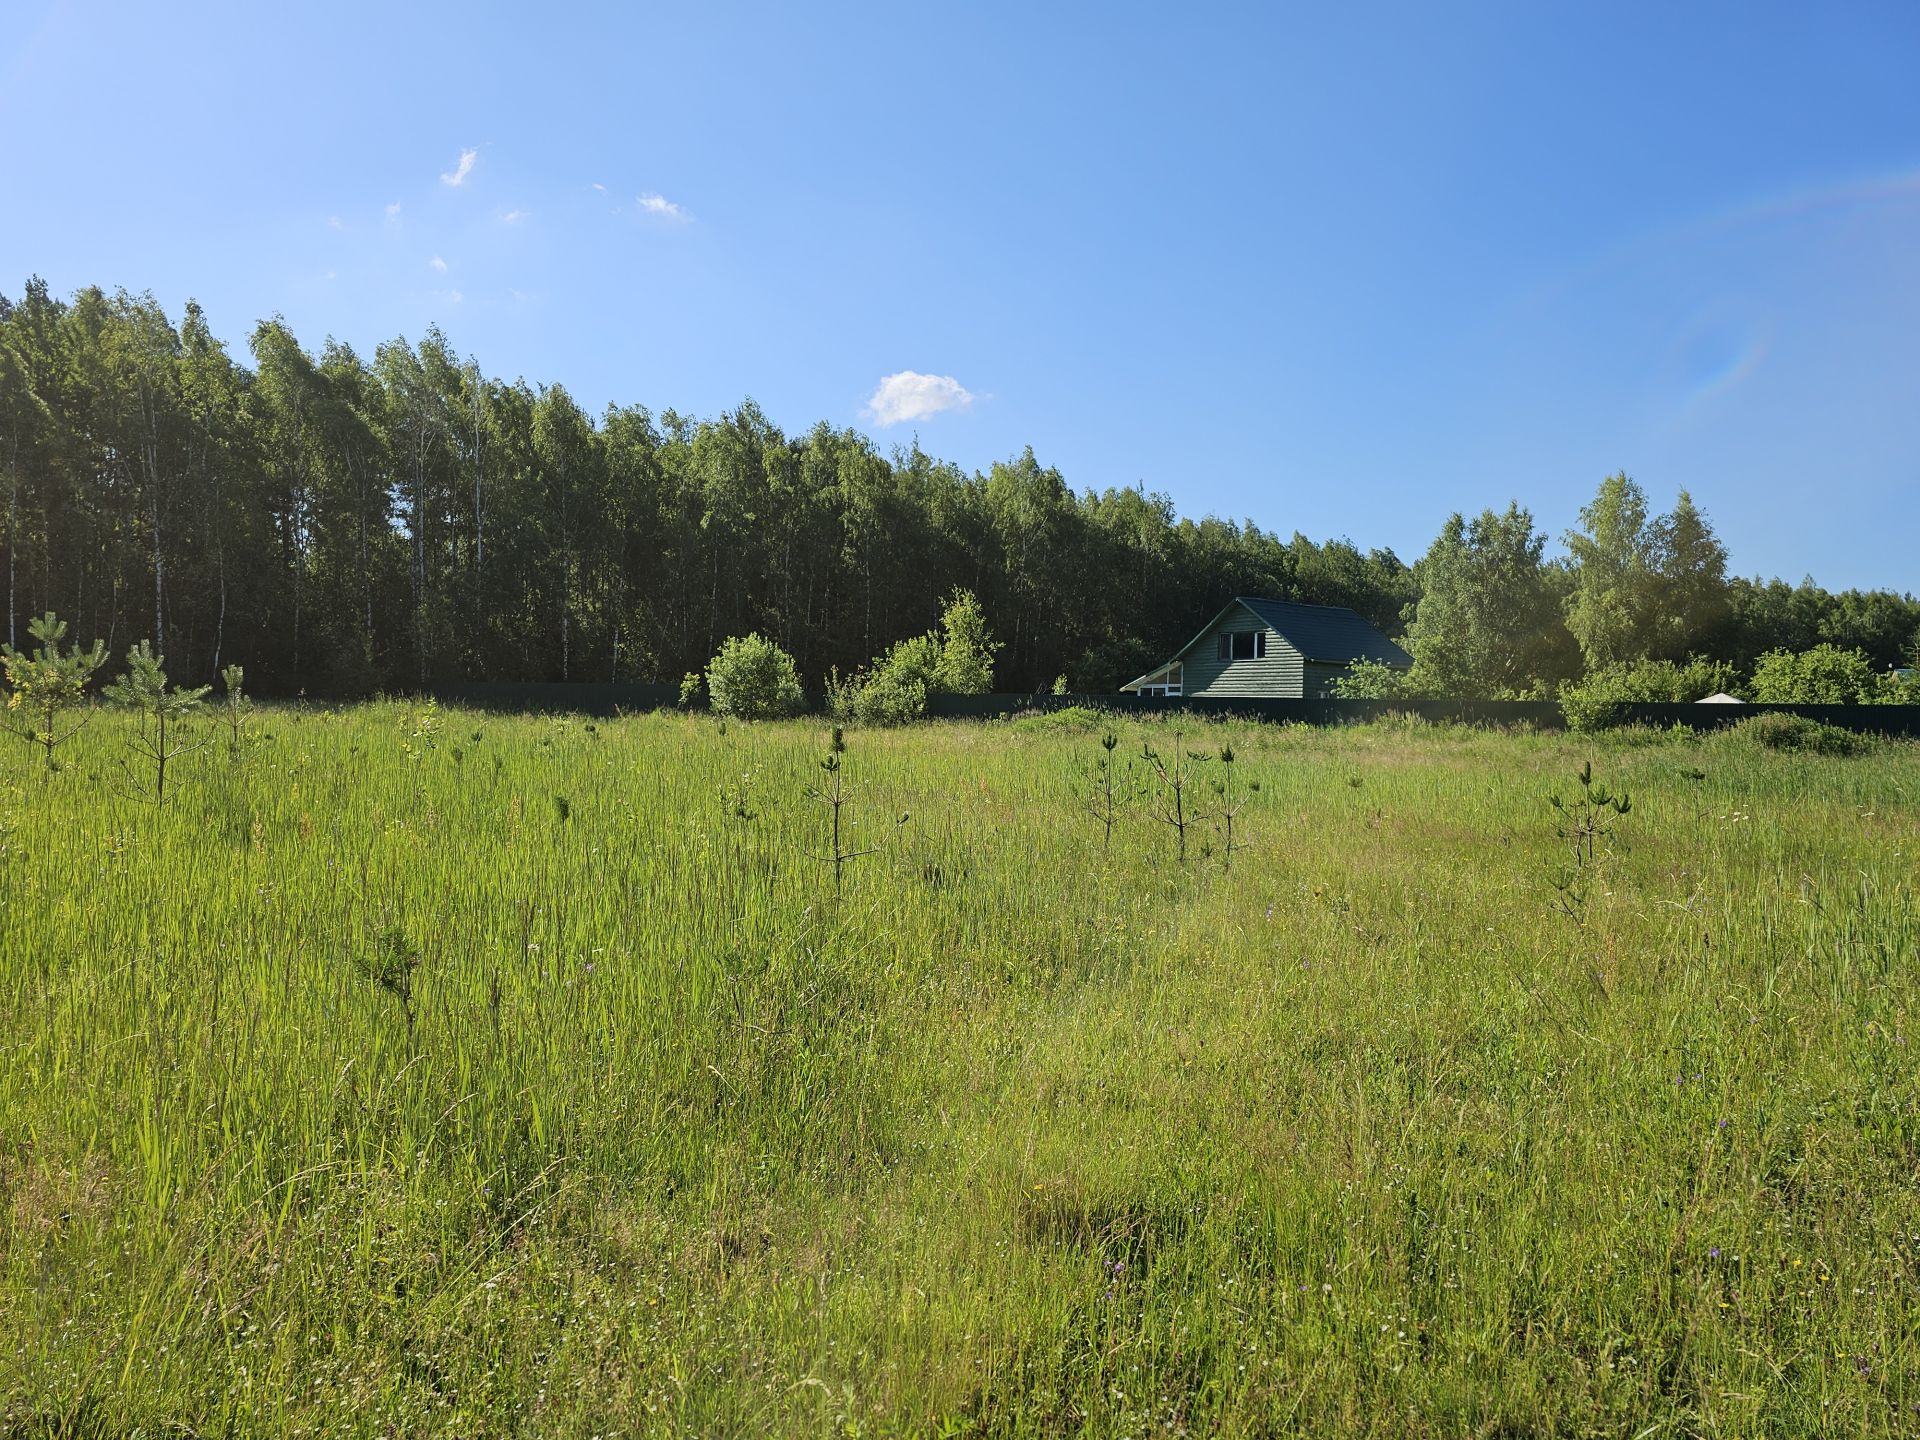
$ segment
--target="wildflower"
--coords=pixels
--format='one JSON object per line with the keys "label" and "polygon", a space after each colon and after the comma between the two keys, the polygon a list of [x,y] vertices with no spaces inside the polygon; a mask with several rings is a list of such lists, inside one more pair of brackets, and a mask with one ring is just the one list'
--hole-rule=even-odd
{"label": "wildflower", "polygon": [[1718,1246],[1710,1247],[1709,1254],[1710,1259],[1718,1260],[1722,1254]]}

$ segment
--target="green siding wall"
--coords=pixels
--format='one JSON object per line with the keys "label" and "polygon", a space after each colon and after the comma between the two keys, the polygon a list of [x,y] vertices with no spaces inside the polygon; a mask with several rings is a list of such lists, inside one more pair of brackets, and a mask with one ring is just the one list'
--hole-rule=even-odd
{"label": "green siding wall", "polygon": [[1350,672],[1350,665],[1319,662],[1308,662],[1305,667],[1304,682],[1304,698],[1313,699],[1332,698],[1332,683]]}
{"label": "green siding wall", "polygon": [[[1183,656],[1184,692],[1187,696],[1302,698],[1305,666],[1301,653],[1242,606],[1233,609]],[[1265,658],[1223,662],[1218,659],[1218,634],[1263,631],[1267,634]]]}

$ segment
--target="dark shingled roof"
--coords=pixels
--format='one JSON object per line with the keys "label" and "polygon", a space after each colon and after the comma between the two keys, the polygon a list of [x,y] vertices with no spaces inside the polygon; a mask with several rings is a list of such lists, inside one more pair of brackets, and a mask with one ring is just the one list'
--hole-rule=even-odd
{"label": "dark shingled roof", "polygon": [[1343,665],[1362,658],[1400,668],[1411,668],[1413,658],[1358,613],[1348,607],[1322,606],[1243,596],[1235,599],[1300,651],[1306,660]]}

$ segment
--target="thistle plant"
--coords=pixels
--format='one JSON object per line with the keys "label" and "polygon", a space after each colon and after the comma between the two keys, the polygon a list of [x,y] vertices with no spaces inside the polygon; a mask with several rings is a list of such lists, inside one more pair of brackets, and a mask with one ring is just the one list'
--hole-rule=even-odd
{"label": "thistle plant", "polygon": [[1157,784],[1150,812],[1154,818],[1174,830],[1177,838],[1178,858],[1184,865],[1187,849],[1187,832],[1207,817],[1189,802],[1188,792],[1196,782],[1195,766],[1205,759],[1184,750],[1181,732],[1175,731],[1172,760],[1165,759],[1149,742],[1143,742],[1142,756]]}
{"label": "thistle plant", "polygon": [[1592,883],[1618,821],[1631,812],[1631,798],[1625,791],[1616,794],[1594,781],[1591,761],[1585,761],[1576,777],[1576,788],[1570,798],[1552,793],[1548,801],[1560,818],[1554,833],[1566,848],[1567,862],[1548,876],[1555,893],[1554,907],[1583,927]]}
{"label": "thistle plant", "polygon": [[[831,813],[829,854],[814,857],[833,866],[836,896],[840,895],[845,865],[855,860],[874,853],[881,848],[880,844],[857,850],[849,850],[843,840],[843,825],[850,829],[850,822],[843,822],[843,812],[851,797],[846,787],[844,760],[846,745],[843,728],[836,726],[831,731],[827,755],[818,763],[825,779],[808,791],[809,796],[827,807]],[[903,812],[895,823],[895,831],[905,825],[911,816]]]}
{"label": "thistle plant", "polygon": [[[0,646],[0,663],[4,668],[9,693],[0,726],[28,743],[41,747],[49,776],[58,769],[56,748],[86,725],[95,713],[85,697],[88,685],[107,658],[104,644],[96,640],[90,650],[81,650],[77,643],[63,650],[62,644],[68,625],[50,611],[29,621],[28,632],[39,644],[29,657],[8,645]],[[76,709],[82,712],[77,720],[63,724],[61,716]]]}
{"label": "thistle plant", "polygon": [[[128,746],[153,767],[152,799],[157,808],[167,799],[167,779],[170,765],[176,758],[200,749],[208,743],[205,738],[188,739],[185,727],[212,687],[183,688],[169,684],[162,657],[155,655],[144,639],[127,654],[128,672],[104,691],[110,701],[133,712],[137,726]],[[145,786],[134,779],[132,768],[122,763],[137,795]]]}

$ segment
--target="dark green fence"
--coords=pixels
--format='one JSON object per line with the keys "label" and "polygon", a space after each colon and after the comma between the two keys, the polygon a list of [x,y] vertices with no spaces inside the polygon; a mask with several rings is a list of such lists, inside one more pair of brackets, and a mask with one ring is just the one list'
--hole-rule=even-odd
{"label": "dark green fence", "polygon": [[[1280,723],[1334,725],[1372,721],[1396,715],[1416,716],[1430,721],[1550,729],[1566,728],[1557,703],[1536,701],[1342,700],[1257,698],[1149,697],[1126,694],[1071,694],[996,693],[979,695],[935,695],[928,704],[934,717],[986,719],[1079,706],[1123,714],[1186,714],[1244,717]],[[678,703],[678,688],[670,685],[509,682],[444,682],[427,688],[440,701],[469,708],[519,712],[564,712],[601,715],[672,707]],[[1700,730],[1719,728],[1762,713],[1791,713],[1851,731],[1920,738],[1920,706],[1664,704],[1635,704],[1620,707],[1620,722],[1665,728],[1677,724]]]}
{"label": "dark green fence", "polygon": [[[1395,715],[1417,716],[1430,721],[1559,729],[1566,725],[1557,703],[1538,701],[1367,700],[1171,697],[1101,694],[1001,694],[931,696],[930,713],[946,718],[988,718],[1080,706],[1124,714],[1188,713],[1209,716],[1240,716],[1275,722],[1332,725],[1372,721]],[[1700,730],[1719,728],[1762,713],[1794,714],[1851,731],[1920,738],[1920,706],[1704,704],[1633,704],[1620,707],[1620,723],[1667,727],[1677,724]]]}

